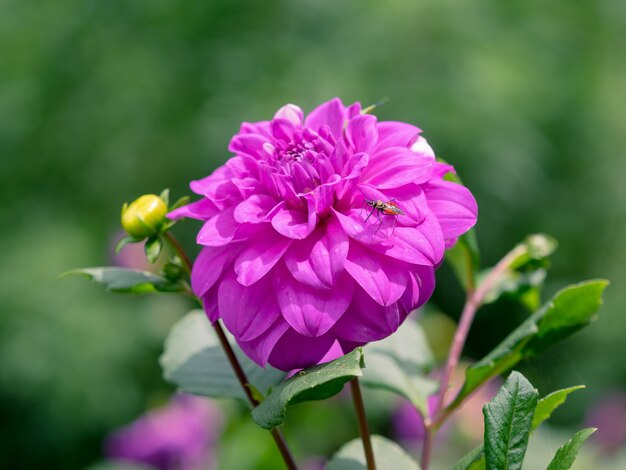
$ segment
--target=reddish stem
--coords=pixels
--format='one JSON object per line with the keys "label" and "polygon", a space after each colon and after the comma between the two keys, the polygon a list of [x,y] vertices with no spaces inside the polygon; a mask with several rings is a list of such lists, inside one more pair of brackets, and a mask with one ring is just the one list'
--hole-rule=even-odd
{"label": "reddish stem", "polygon": [[365,409],[359,382],[357,377],[354,377],[350,382],[351,391],[354,405],[357,417],[359,433],[362,441],[368,470],[376,470],[376,466],[370,436]]}
{"label": "reddish stem", "polygon": [[476,312],[483,302],[486,295],[494,286],[504,272],[509,268],[511,261],[524,252],[524,246],[518,246],[501,259],[485,278],[475,291],[469,291],[454,338],[452,343],[441,379],[439,392],[432,417],[425,420],[426,433],[422,453],[422,470],[428,470],[435,430],[448,416],[450,412],[443,412],[452,374],[457,366]]}

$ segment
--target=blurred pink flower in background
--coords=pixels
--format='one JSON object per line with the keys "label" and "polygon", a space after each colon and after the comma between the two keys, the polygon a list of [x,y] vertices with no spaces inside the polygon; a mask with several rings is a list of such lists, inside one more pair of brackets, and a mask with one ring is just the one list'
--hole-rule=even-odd
{"label": "blurred pink flower in background", "polygon": [[333,359],[367,342],[379,340],[395,332],[411,311],[427,301],[435,287],[434,270],[442,261],[445,249],[476,223],[477,204],[466,187],[442,179],[453,167],[435,161],[434,154],[417,127],[401,122],[379,122],[375,116],[362,113],[359,102],[346,107],[337,97],[315,108],[306,118],[300,107],[290,104],[279,109],[271,121],[242,124],[240,132],[231,139],[229,150],[235,155],[206,178],[191,183],[191,189],[204,198],[170,213],[169,218],[192,217],[205,222],[196,239],[204,247],[192,267],[192,288],[202,299],[211,322],[221,318],[242,349],[261,366],[268,363],[282,370],[302,368]]}
{"label": "blurred pink flower in background", "polygon": [[128,235],[125,232],[121,231],[111,237],[111,241],[109,245],[109,258],[113,265],[125,268],[147,271],[156,271],[155,264],[151,264],[147,261],[144,249],[145,241],[137,243],[132,243],[127,245],[116,255],[115,250],[117,243],[124,237]]}
{"label": "blurred pink flower in background", "polygon": [[587,410],[586,426],[599,428],[590,438],[604,451],[610,453],[617,451],[626,445],[626,394],[622,391],[615,391],[605,395]]}
{"label": "blurred pink flower in background", "polygon": [[112,433],[108,438],[105,445],[105,454],[111,459],[149,464],[160,470],[209,470],[215,468],[215,448],[224,421],[220,410],[207,399],[182,394],[174,396],[167,406],[149,412],[130,424]]}

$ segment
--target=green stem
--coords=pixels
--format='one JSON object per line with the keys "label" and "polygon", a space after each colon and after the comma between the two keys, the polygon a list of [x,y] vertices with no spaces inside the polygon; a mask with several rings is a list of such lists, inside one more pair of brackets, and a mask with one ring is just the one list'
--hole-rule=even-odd
{"label": "green stem", "polygon": [[176,238],[168,231],[163,235],[165,240],[167,241],[169,245],[174,251],[182,260],[185,271],[190,275],[192,268],[192,263],[187,255],[184,250],[182,246]]}
{"label": "green stem", "polygon": [[350,382],[350,384],[354,406],[357,417],[359,431],[363,446],[368,470],[376,470],[376,466],[370,436],[365,409],[359,382],[357,377],[354,377]]}

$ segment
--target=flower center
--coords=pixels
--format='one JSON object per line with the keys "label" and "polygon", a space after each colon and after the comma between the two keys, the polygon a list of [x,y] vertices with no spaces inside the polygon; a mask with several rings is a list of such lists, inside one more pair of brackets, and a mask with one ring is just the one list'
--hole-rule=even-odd
{"label": "flower center", "polygon": [[294,132],[291,140],[287,142],[279,139],[275,144],[275,155],[278,161],[282,164],[288,164],[294,161],[298,162],[307,161],[314,164],[316,155],[325,150],[319,137],[307,129],[301,132],[299,131]]}

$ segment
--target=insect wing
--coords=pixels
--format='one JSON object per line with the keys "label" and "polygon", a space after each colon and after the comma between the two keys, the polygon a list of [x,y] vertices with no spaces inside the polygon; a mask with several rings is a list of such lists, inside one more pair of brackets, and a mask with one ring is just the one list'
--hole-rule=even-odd
{"label": "insect wing", "polygon": [[404,215],[404,212],[393,202],[389,202],[387,203],[386,203],[384,208],[383,210],[384,214],[389,215]]}

